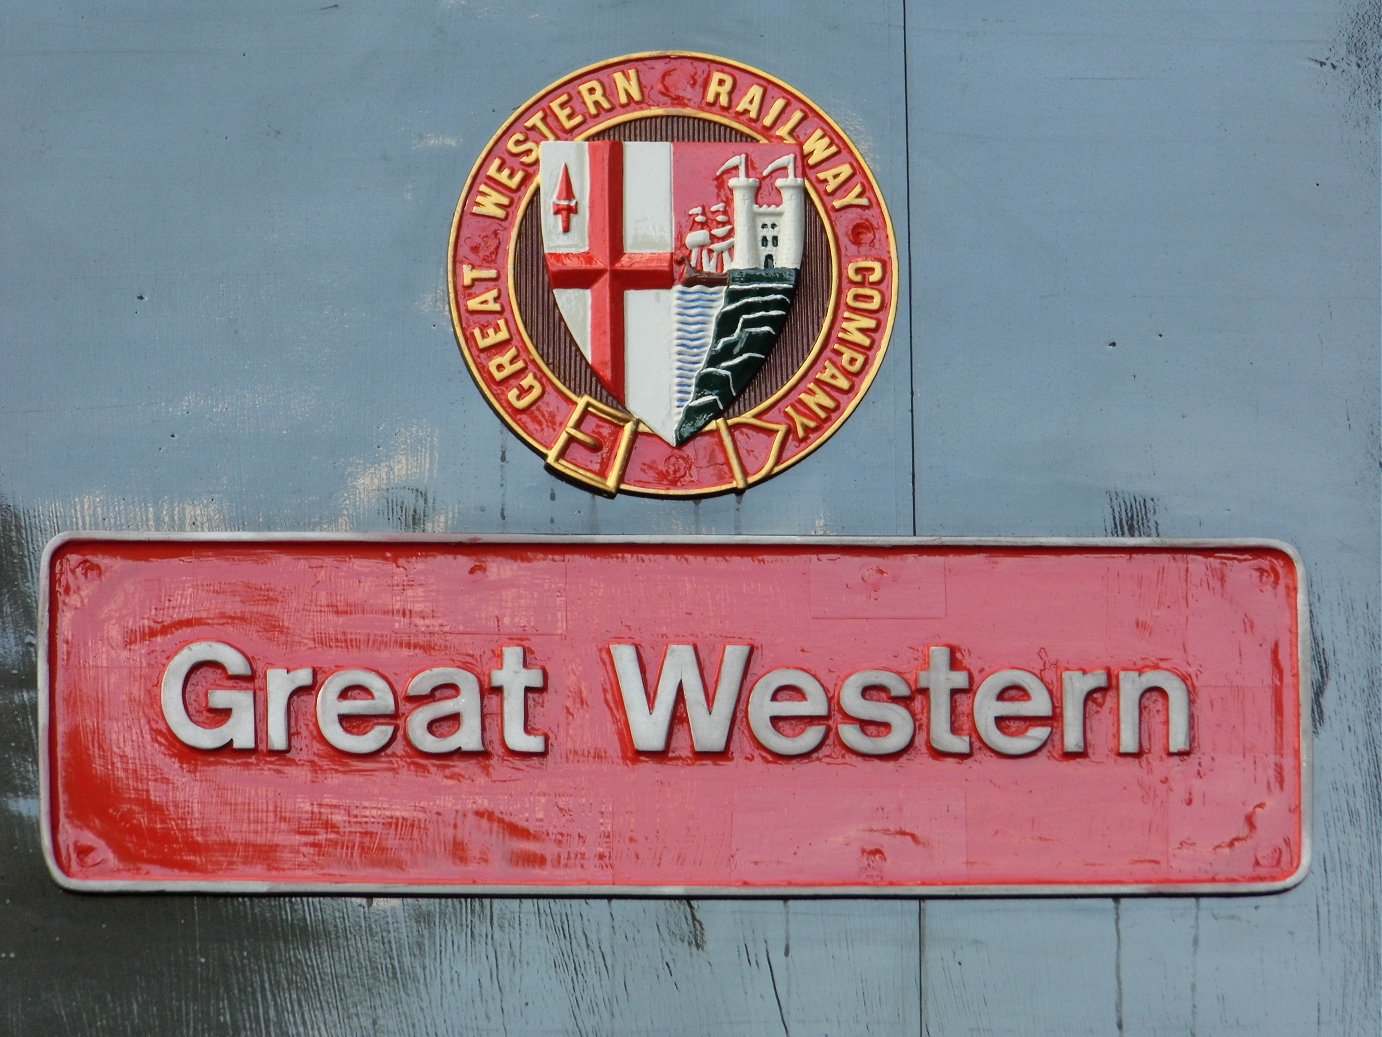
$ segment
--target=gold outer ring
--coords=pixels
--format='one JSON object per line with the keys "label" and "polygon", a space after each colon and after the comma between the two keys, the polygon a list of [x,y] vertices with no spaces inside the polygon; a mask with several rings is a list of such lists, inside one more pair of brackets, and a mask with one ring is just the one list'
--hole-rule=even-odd
{"label": "gold outer ring", "polygon": [[[887,204],[864,154],[837,122],[809,97],[777,77],[745,63],[703,52],[662,50],[621,55],[584,66],[545,86],[519,105],[482,148],[466,180],[453,215],[446,260],[449,307],[458,348],[478,389],[505,426],[542,457],[551,448],[533,437],[522,424],[513,420],[488,387],[465,343],[455,283],[455,251],[466,200],[497,144],[514,129],[518,117],[555,89],[589,75],[623,64],[657,58],[701,60],[748,73],[776,86],[792,99],[804,102],[833,132],[857,162],[876,202],[887,237],[887,252],[893,281],[887,314],[870,367],[824,434],[750,485],[755,485],[797,464],[820,448],[852,414],[867,393],[884,361],[896,316],[900,282],[895,229]],[[792,377],[749,413],[729,420],[730,425],[754,419],[781,401],[816,363],[826,345],[839,305],[839,243],[835,226],[826,214],[815,184],[808,179],[809,193],[831,242],[831,285],[826,317],[809,353]],[[635,120],[660,116],[687,116],[720,123],[763,142],[767,139],[756,129],[718,113],[696,109],[657,107],[608,118],[571,139],[583,140],[610,127]],[[615,491],[646,497],[702,498],[737,489],[733,479],[725,483],[684,489],[618,485]],[[548,382],[574,404],[576,397],[550,370],[528,332],[514,297],[515,332]],[[538,183],[536,176],[516,197],[510,225],[514,236]],[[513,284],[515,256],[511,239],[506,274]]]}

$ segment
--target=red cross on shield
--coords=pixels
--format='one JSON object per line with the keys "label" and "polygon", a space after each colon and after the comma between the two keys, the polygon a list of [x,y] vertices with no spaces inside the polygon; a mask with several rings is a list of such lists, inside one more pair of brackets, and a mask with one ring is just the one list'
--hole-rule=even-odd
{"label": "red cross on shield", "polygon": [[577,245],[583,228],[585,249],[578,251],[547,250],[549,280],[568,310],[574,293],[585,293],[584,315],[588,321],[586,354],[598,376],[617,398],[624,401],[626,390],[627,293],[633,290],[670,291],[674,282],[670,232],[665,243],[659,227],[640,235],[638,225],[626,227],[624,145],[611,140],[584,144],[584,162],[575,162],[585,189],[584,205],[577,197],[570,177],[572,161],[563,162],[559,189],[550,207],[569,229],[563,236]]}

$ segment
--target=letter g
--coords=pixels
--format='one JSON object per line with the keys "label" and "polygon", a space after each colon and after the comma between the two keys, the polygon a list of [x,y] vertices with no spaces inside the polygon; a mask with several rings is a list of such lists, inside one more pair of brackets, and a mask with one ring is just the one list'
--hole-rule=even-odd
{"label": "letter g", "polygon": [[254,749],[255,740],[253,692],[246,690],[212,689],[207,697],[211,709],[227,710],[230,714],[225,722],[215,727],[202,727],[191,719],[186,709],[185,690],[187,679],[193,668],[206,663],[218,663],[229,676],[244,677],[251,675],[252,666],[244,654],[226,643],[208,641],[190,644],[175,654],[168,664],[162,680],[161,703],[164,717],[177,738],[193,748],[214,749],[230,744],[237,749]]}

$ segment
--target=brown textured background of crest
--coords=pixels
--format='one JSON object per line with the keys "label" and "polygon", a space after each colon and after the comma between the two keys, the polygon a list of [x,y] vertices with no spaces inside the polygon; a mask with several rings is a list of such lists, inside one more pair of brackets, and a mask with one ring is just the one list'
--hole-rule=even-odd
{"label": "brown textured background of crest", "polygon": [[[557,307],[546,273],[536,192],[520,220],[515,247],[515,296],[519,313],[537,352],[557,378],[577,394],[586,394],[610,406],[619,407],[580,352]],[[727,414],[732,417],[747,413],[771,397],[805,363],[825,320],[830,298],[829,242],[818,212],[812,204],[808,209],[802,266],[796,296],[784,330],[765,364]],[[638,141],[753,142],[750,136],[720,123],[691,116],[652,116],[625,122],[594,135],[592,139]]]}

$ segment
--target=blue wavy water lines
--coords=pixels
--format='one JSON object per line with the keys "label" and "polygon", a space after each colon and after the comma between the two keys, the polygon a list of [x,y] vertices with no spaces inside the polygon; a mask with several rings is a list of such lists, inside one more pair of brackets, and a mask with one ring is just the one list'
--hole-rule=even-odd
{"label": "blue wavy water lines", "polygon": [[711,344],[711,337],[716,317],[723,303],[724,287],[703,285],[677,285],[674,289],[674,322],[675,328],[673,345],[674,379],[674,402],[678,410],[683,410],[689,402],[696,378],[703,366]]}

